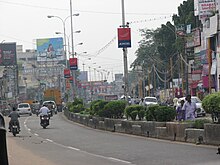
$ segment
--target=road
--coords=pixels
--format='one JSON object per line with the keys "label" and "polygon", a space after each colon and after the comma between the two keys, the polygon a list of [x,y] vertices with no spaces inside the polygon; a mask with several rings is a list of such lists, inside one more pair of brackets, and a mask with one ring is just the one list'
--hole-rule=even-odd
{"label": "road", "polygon": [[53,165],[88,165],[124,165],[128,164],[145,165],[220,165],[220,155],[216,155],[217,148],[212,146],[198,145],[167,141],[142,137],[121,134],[91,129],[69,121],[61,114],[51,117],[50,126],[46,129],[44,129],[39,126],[39,118],[35,116],[27,117],[21,117],[20,122],[22,126],[22,132],[17,137],[13,137],[11,133],[7,133],[7,140],[10,165],[16,165],[20,164],[27,165],[31,164],[34,165],[42,164]]}

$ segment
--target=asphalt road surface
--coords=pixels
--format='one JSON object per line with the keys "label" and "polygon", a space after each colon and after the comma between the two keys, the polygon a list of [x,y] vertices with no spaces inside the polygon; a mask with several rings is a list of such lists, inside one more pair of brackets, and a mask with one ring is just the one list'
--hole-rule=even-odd
{"label": "asphalt road surface", "polygon": [[16,138],[11,133],[7,133],[8,152],[10,165],[39,165],[43,164],[52,165],[124,165],[128,164],[145,165],[220,165],[220,155],[216,155],[217,147],[211,146],[189,144],[141,137],[102,131],[88,128],[69,121],[61,114],[55,115],[51,118],[49,127],[47,129],[43,129],[39,124],[39,118],[33,115],[32,117],[24,116],[20,118],[20,122],[22,131]]}

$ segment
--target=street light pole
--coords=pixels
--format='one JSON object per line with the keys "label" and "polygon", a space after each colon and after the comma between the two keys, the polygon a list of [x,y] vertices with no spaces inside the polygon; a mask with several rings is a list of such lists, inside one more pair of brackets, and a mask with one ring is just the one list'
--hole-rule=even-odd
{"label": "street light pole", "polygon": [[[127,48],[123,48],[123,52],[124,66],[124,95],[126,100],[128,95],[129,94],[128,79],[128,71],[127,56]],[[122,27],[124,28],[126,27],[125,20],[125,13],[124,0],[120,1],[122,2]]]}

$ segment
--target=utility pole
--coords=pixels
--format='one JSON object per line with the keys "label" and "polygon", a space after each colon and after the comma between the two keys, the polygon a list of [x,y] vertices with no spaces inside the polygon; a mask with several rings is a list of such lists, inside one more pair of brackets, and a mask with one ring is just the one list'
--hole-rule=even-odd
{"label": "utility pole", "polygon": [[[74,53],[75,55],[74,48],[73,33],[73,20],[72,15],[73,17],[72,8],[72,0],[70,0],[70,14],[71,18],[70,16],[71,20],[71,40],[72,52],[72,56],[74,59]],[[74,96],[72,97],[76,97],[77,96],[76,81],[76,75],[74,70],[72,71],[73,79],[73,90]]]}
{"label": "utility pole", "polygon": [[148,96],[152,95],[151,94],[150,87],[150,76],[149,67],[147,71],[148,73]]}
{"label": "utility pole", "polygon": [[170,62],[171,72],[171,78],[172,92],[172,96],[174,99],[174,94],[175,96],[174,92],[173,81],[173,63],[172,58],[170,58]]}
{"label": "utility pole", "polygon": [[[126,100],[129,94],[128,79],[128,71],[127,56],[127,48],[123,48],[123,50],[122,48],[123,52],[124,68],[124,94]],[[122,27],[124,28],[126,27],[125,20],[125,13],[124,0],[120,1],[122,2]]]}

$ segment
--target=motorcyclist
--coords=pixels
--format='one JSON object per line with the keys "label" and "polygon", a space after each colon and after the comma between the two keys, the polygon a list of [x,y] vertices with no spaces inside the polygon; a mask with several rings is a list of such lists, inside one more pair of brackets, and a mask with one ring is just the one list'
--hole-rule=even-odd
{"label": "motorcyclist", "polygon": [[49,113],[50,111],[46,105],[43,105],[43,107],[41,107],[39,111],[40,115],[40,117],[45,115],[48,116],[49,116]]}
{"label": "motorcyclist", "polygon": [[11,119],[9,122],[9,132],[11,132],[11,129],[10,129],[12,126],[13,122],[17,122],[16,123],[18,127],[19,132],[20,130],[20,126],[18,118],[20,117],[19,113],[17,112],[15,106],[14,108],[13,106],[12,111],[9,115],[8,117],[12,118]]}

